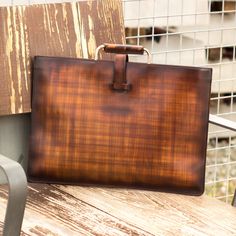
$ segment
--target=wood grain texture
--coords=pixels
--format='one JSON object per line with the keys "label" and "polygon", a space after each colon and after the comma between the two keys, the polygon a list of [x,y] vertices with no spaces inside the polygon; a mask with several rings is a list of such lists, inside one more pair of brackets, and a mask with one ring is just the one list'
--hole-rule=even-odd
{"label": "wood grain texture", "polygon": [[217,200],[204,195],[199,197],[179,195],[148,191],[102,188],[67,186],[59,185],[57,188],[91,205],[132,225],[140,228],[152,235],[179,236],[187,235],[196,236],[201,236],[205,235],[210,236],[224,236],[236,235],[236,209],[231,206]]}
{"label": "wood grain texture", "polygon": [[[50,183],[66,183],[111,185],[153,189],[196,195],[201,194],[204,190],[204,182],[208,119],[208,107],[211,83],[211,69],[205,68],[171,66],[139,63],[126,63],[125,57],[115,61],[75,59],[48,57],[37,57],[34,64],[34,80],[32,106],[32,120],[28,172],[29,180]],[[123,86],[132,88],[127,92],[120,92]],[[126,74],[127,84],[123,80]]]}
{"label": "wood grain texture", "polygon": [[[55,185],[53,186],[41,184],[31,184],[29,187],[28,201],[22,228],[22,235],[32,236],[45,235],[59,236],[88,235],[109,235],[113,236],[120,235],[173,236],[232,236],[236,235],[236,209],[224,203],[206,196],[194,197],[148,191],[84,187]],[[4,210],[6,206],[7,193],[5,188],[0,187],[0,235],[2,230],[3,222]]]}
{"label": "wood grain texture", "polygon": [[55,4],[49,4],[26,6],[0,7],[0,35],[1,39],[0,44],[0,98],[0,115],[23,113],[32,111],[30,104],[31,88],[31,64],[32,58],[36,55],[77,57],[92,58],[96,47],[105,42],[121,43],[125,43],[121,1],[113,0],[101,0],[91,1],[80,1],[71,3]]}
{"label": "wood grain texture", "polygon": [[[22,235],[28,235],[41,236],[45,235],[56,236],[68,236],[83,235],[87,236],[98,235],[106,235],[110,236],[119,235],[132,235],[136,236],[141,235],[149,235],[148,233],[138,227],[133,226],[90,205],[62,191],[48,185],[31,185],[29,188],[27,203],[22,229]],[[2,210],[6,208],[7,191],[3,188],[0,188],[0,235],[3,224],[4,211]]]}

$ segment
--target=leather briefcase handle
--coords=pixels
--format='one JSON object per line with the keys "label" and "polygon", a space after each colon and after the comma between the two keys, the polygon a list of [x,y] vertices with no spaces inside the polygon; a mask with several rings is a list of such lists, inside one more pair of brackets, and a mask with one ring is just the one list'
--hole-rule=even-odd
{"label": "leather briefcase handle", "polygon": [[109,53],[124,54],[134,54],[143,55],[145,51],[146,52],[148,56],[148,64],[152,63],[151,62],[151,54],[148,49],[144,48],[143,46],[135,45],[129,45],[115,44],[111,44],[105,43],[97,47],[95,54],[95,61],[96,59],[97,61],[99,52],[102,48],[105,52]]}
{"label": "leather briefcase handle", "polygon": [[143,55],[144,53],[144,48],[143,46],[135,45],[129,45],[115,44],[111,44],[105,43],[104,46],[104,51],[108,53],[126,54],[138,54]]}
{"label": "leather briefcase handle", "polygon": [[[103,49],[105,52],[118,54],[119,55],[115,55],[114,66],[114,76],[112,84],[110,86],[111,89],[120,92],[127,92],[131,90],[132,86],[132,85],[128,83],[126,76],[126,71],[128,59],[128,55],[126,54],[137,54],[141,55],[145,52],[147,53],[148,57],[148,64],[152,63],[151,62],[151,55],[149,51],[145,48],[143,46],[135,45],[128,45],[114,44],[110,44],[104,43],[106,44],[103,44],[98,47],[97,48],[95,52],[95,60],[97,60],[98,59],[99,51]],[[119,54],[124,54],[122,55]]]}

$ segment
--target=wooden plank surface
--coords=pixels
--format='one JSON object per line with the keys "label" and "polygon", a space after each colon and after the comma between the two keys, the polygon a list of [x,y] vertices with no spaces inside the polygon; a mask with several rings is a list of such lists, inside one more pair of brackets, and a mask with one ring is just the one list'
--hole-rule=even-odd
{"label": "wooden plank surface", "polygon": [[30,112],[30,105],[31,85],[30,80],[32,59],[35,55],[76,57],[93,58],[95,48],[104,42],[125,43],[122,9],[121,0],[99,0],[95,1],[91,0],[89,1],[80,1],[71,3],[53,4],[43,4],[28,6],[0,7],[0,12],[0,76],[0,115],[23,113]]}
{"label": "wooden plank surface", "polygon": [[[138,227],[133,226],[129,224],[90,205],[52,186],[46,185],[37,185],[31,184],[29,188],[27,203],[27,208],[25,213],[21,235],[29,235],[40,236],[44,235],[57,236],[64,236],[83,235],[87,236],[94,235],[112,235],[110,236],[119,235],[149,235],[148,233]],[[3,209],[6,208],[7,190],[4,188],[0,188],[0,233],[1,235],[4,213]]]}
{"label": "wooden plank surface", "polygon": [[[188,235],[211,235],[217,236],[228,235],[236,235],[236,208],[206,196],[196,197],[164,193],[149,191],[88,187],[36,184],[30,184],[27,204],[22,231],[22,235],[92,235],[173,235],[177,236]],[[3,223],[4,209],[6,205],[7,192],[5,188],[0,188],[0,234]]]}
{"label": "wooden plank surface", "polygon": [[114,189],[90,187],[64,186],[58,186],[58,188],[79,199],[91,205],[132,225],[140,228],[153,235],[199,235],[210,235],[214,236],[231,235],[236,235],[236,209],[222,202],[204,195],[199,197],[188,196],[149,191]]}

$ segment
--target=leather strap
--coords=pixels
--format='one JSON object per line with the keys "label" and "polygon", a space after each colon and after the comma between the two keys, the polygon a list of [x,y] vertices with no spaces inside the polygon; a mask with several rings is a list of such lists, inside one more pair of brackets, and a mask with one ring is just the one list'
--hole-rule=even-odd
{"label": "leather strap", "polygon": [[128,55],[121,54],[117,54],[115,57],[114,64],[114,76],[113,80],[112,87],[113,90],[117,90],[122,92],[123,91],[128,91],[131,89],[131,85],[127,83],[126,74],[126,70],[128,59]]}
{"label": "leather strap", "polygon": [[144,54],[144,47],[142,46],[134,45],[130,45],[114,44],[104,44],[104,51],[109,53],[126,54],[140,54],[140,55]]}

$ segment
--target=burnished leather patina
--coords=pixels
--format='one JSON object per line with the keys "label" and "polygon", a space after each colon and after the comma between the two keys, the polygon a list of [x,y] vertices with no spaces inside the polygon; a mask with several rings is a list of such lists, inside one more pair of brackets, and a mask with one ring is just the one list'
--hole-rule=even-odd
{"label": "burnished leather patina", "polygon": [[137,63],[127,62],[124,55],[112,61],[46,57],[36,57],[34,64],[33,95],[32,102],[32,127],[28,173],[29,180],[42,182],[59,183],[92,184],[143,188],[197,195],[201,194],[204,189],[204,180],[209,110],[209,103],[211,83],[211,69],[203,68]]}

